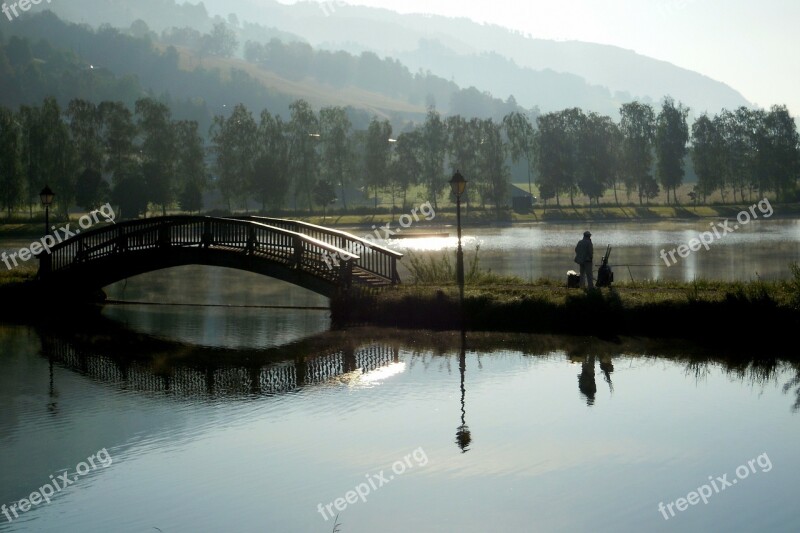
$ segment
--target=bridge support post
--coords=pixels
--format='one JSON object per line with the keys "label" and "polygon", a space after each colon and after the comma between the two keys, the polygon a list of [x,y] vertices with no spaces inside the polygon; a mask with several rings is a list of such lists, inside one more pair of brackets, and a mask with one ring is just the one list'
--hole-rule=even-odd
{"label": "bridge support post", "polygon": [[213,242],[211,228],[211,223],[209,220],[205,220],[203,224],[203,232],[201,240],[201,244],[203,248],[208,248]]}
{"label": "bridge support post", "polygon": [[247,255],[252,255],[255,251],[256,245],[256,241],[255,228],[251,226],[248,228],[247,251]]}
{"label": "bridge support post", "polygon": [[128,242],[127,237],[121,225],[117,225],[116,248],[116,253],[123,253],[127,252],[128,248]]}
{"label": "bridge support post", "polygon": [[340,270],[340,278],[342,285],[342,289],[348,289],[351,287],[352,281],[353,261],[351,259],[347,259],[340,262],[339,266]]}
{"label": "bridge support post", "polygon": [[39,269],[37,274],[37,278],[41,280],[49,276],[52,271],[52,257],[50,253],[45,252],[38,254],[39,264]]}
{"label": "bridge support post", "polygon": [[304,251],[303,241],[294,236],[293,241],[293,256],[294,268],[298,269],[302,269],[302,262]]}
{"label": "bridge support post", "polygon": [[171,235],[170,231],[171,227],[168,225],[164,225],[158,228],[158,238],[159,246],[165,248],[170,246],[170,241],[171,241],[170,237]]}

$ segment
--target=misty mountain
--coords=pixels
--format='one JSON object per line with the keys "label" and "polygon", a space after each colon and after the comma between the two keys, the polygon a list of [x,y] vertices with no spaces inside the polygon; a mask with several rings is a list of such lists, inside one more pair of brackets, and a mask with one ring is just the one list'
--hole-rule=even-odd
{"label": "misty mountain", "polygon": [[402,15],[389,10],[345,5],[336,0],[321,3],[305,2],[286,6],[273,0],[215,0],[177,5],[174,0],[144,0],[135,3],[116,0],[75,0],[47,6],[64,18],[97,26],[107,23],[125,29],[138,19],[144,20],[150,29],[158,33],[171,27],[191,27],[200,31],[209,31],[215,22],[225,21],[235,28],[242,45],[248,40],[264,43],[275,37],[285,42],[297,41],[309,43],[316,48],[360,54],[365,51],[398,59],[412,72],[430,72],[463,87],[473,87],[502,99],[512,96],[520,106],[548,111],[575,106],[617,117],[620,104],[634,99],[656,103],[667,94],[689,106],[694,114],[751,105],[735,89],[700,74],[617,47],[579,42],[559,42],[532,38],[497,26],[479,24],[464,18],[418,15]]}
{"label": "misty mountain", "polygon": [[[532,38],[498,26],[478,24],[467,19],[428,15],[404,15],[383,9],[344,5],[336,1],[321,3],[305,2],[289,6],[270,0],[238,0],[235,4],[225,0],[205,0],[205,5],[211,14],[236,12],[244,19],[271,25],[304,38],[313,45],[352,51],[368,50],[403,60],[409,68],[429,70],[462,86],[473,85],[503,98],[512,94],[522,106],[536,105],[542,91],[527,82],[536,78],[526,70],[571,74],[582,79],[583,83],[573,77],[556,81],[552,74],[543,76],[541,83],[564,97],[551,94],[554,103],[538,105],[544,111],[576,106],[574,98],[597,103],[587,109],[608,112],[602,105],[606,98],[614,103],[638,99],[658,102],[667,94],[689,106],[698,114],[705,110],[714,113],[724,107],[730,109],[750,104],[740,93],[727,85],[695,72],[618,47],[574,41],[564,42]],[[598,99],[598,86],[608,89],[608,96]],[[433,53],[427,42],[439,42],[439,53]],[[502,84],[493,77],[494,71],[505,72]],[[510,60],[519,72],[511,75]],[[480,71],[470,60],[481,64]],[[455,56],[462,56],[463,61],[454,61]]]}
{"label": "misty mountain", "polygon": [[[291,101],[304,99],[314,107],[345,106],[352,124],[365,129],[373,115],[388,119],[400,130],[407,122],[424,120],[427,105],[435,104],[444,113],[499,120],[510,112],[525,112],[511,97],[504,101],[473,88],[463,89],[453,82],[431,74],[413,74],[399,62],[367,52],[358,55],[314,49],[306,43],[293,41],[286,44],[275,38],[264,44],[251,41],[246,42],[245,59],[229,57],[235,45],[221,34],[216,37],[194,31],[165,32],[161,38],[140,20],[124,30],[101,24],[99,28],[62,21],[53,13],[48,11],[19,19],[0,38],[0,106],[36,105],[47,96],[54,96],[62,106],[75,97],[98,103],[105,100],[120,101],[131,107],[138,98],[149,95],[169,104],[177,118],[196,120],[205,131],[215,114],[226,115],[239,102],[257,113],[265,108],[287,119]],[[223,54],[217,47],[227,41],[230,45]]]}

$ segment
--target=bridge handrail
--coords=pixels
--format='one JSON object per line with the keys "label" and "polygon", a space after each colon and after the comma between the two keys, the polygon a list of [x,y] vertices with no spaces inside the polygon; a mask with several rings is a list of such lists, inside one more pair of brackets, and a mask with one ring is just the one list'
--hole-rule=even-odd
{"label": "bridge handrail", "polygon": [[[356,252],[361,256],[355,265],[363,270],[383,278],[393,283],[399,283],[400,279],[397,270],[397,260],[402,258],[403,254],[394,250],[379,245],[369,240],[355,236],[347,232],[313,224],[307,222],[251,215],[247,216],[231,217],[238,220],[248,220],[259,221],[276,226],[283,226],[299,233],[308,232],[307,234],[326,236],[339,240],[339,247]],[[363,252],[374,251],[375,255]]]}

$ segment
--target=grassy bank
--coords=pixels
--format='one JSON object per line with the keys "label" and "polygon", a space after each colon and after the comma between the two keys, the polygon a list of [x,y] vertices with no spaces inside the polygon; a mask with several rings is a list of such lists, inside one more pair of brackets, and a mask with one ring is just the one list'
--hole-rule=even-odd
{"label": "grassy bank", "polygon": [[353,291],[332,300],[332,318],[337,325],[373,325],[408,328],[428,328],[444,330],[463,328],[472,331],[495,331],[592,335],[603,337],[628,336],[670,337],[738,343],[789,337],[800,324],[800,266],[791,264],[793,277],[789,281],[724,282],[700,280],[690,283],[668,281],[617,283],[613,287],[589,291],[566,288],[564,281],[543,279],[531,283],[482,271],[477,254],[466,260],[466,286],[462,305],[457,287],[447,280],[454,280],[453,265],[448,259],[421,259],[412,257],[410,267],[414,277],[414,283],[378,292]]}

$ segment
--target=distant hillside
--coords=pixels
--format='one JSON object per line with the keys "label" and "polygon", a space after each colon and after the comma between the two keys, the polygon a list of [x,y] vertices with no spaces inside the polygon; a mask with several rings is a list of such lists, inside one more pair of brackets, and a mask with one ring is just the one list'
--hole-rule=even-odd
{"label": "distant hillside", "polygon": [[394,60],[382,60],[370,52],[357,56],[341,52],[335,54],[312,49],[308,44],[295,42],[288,46],[275,39],[265,45],[249,42],[248,61],[215,55],[197,46],[168,46],[141,21],[125,31],[105,25],[96,30],[88,26],[64,22],[50,11],[21,18],[0,35],[0,105],[12,107],[22,104],[35,104],[51,94],[63,105],[75,97],[92,101],[119,100],[130,106],[141,96],[152,95],[169,103],[176,118],[197,120],[204,131],[215,114],[226,114],[239,102],[257,113],[266,108],[287,118],[290,102],[303,98],[315,107],[340,106],[348,108],[351,121],[358,128],[365,128],[373,114],[388,119],[400,130],[407,122],[423,120],[428,104],[436,103],[439,110],[474,117],[499,119],[511,111],[525,111],[511,100],[503,101],[474,89],[462,89],[453,82],[428,74],[411,74],[406,67]]}
{"label": "distant hillside", "polygon": [[[522,71],[512,76],[504,62],[513,61],[520,71],[525,68],[571,74],[584,79],[578,84],[575,79],[555,80],[551,74],[545,84],[552,88],[551,98],[554,102],[539,106],[544,110],[577,106],[576,100],[595,103],[591,110],[607,112],[608,99],[614,102],[628,101],[634,98],[657,101],[667,94],[691,107],[696,114],[706,110],[714,114],[722,108],[733,108],[751,104],[733,88],[695,72],[618,47],[580,42],[560,42],[530,38],[497,26],[478,24],[466,19],[418,15],[402,15],[388,10],[342,5],[336,2],[284,5],[272,0],[203,0],[210,13],[227,13],[234,11],[249,21],[266,23],[302,37],[311,43],[332,49],[365,50],[400,58],[413,70],[420,68],[431,71],[464,86],[480,81],[476,86],[501,97],[513,94],[519,103],[527,107],[535,104],[540,97],[535,86],[525,82],[533,76]],[[490,59],[482,58],[480,70],[468,61],[453,62],[420,44],[424,41],[438,41],[443,48],[461,56],[471,56],[496,52],[495,65],[489,65]],[[502,84],[485,72],[506,71]],[[608,88],[608,97],[597,98],[597,86]]]}
{"label": "distant hillside", "polygon": [[[46,5],[66,19],[98,27],[104,24],[126,29],[139,19],[157,34],[174,27],[188,27],[207,33],[215,22],[226,21],[236,32],[242,47],[247,40],[266,44],[271,39],[309,43],[316,48],[360,54],[365,51],[400,60],[412,73],[429,72],[461,87],[475,86],[479,93],[487,92],[505,101],[511,95],[520,106],[548,111],[572,107],[579,107],[616,117],[621,104],[636,98],[645,102],[658,102],[668,94],[691,108],[692,114],[750,105],[738,92],[724,84],[697,73],[617,47],[578,42],[558,42],[530,38],[497,26],[478,24],[463,18],[400,14],[387,10],[344,5],[336,0],[285,5],[272,0],[206,0],[202,2],[177,4],[175,0],[144,0],[133,2],[114,0],[70,0]],[[437,98],[436,105],[445,112],[450,102]]]}

